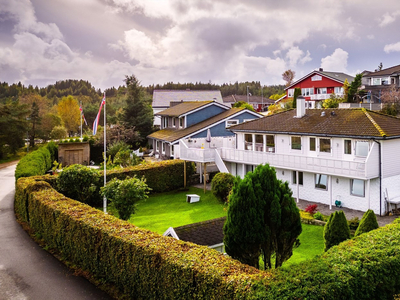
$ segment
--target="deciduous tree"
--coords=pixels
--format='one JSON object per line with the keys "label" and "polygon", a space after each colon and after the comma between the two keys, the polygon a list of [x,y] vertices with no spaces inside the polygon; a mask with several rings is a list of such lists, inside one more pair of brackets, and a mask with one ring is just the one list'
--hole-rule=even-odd
{"label": "deciduous tree", "polygon": [[286,70],[282,75],[282,79],[286,82],[286,87],[290,86],[292,83],[295,77],[295,71],[293,71],[290,69]]}
{"label": "deciduous tree", "polygon": [[62,98],[57,107],[58,114],[60,117],[62,121],[64,126],[67,130],[70,136],[75,132],[77,132],[80,125],[80,113],[78,101],[73,97],[72,96],[68,96]]}

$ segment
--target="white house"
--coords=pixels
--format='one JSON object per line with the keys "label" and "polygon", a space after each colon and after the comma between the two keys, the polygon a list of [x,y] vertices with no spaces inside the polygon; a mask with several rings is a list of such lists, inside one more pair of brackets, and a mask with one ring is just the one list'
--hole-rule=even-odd
{"label": "white house", "polygon": [[[258,165],[268,163],[276,169],[278,178],[289,182],[295,198],[334,206],[337,199],[344,207],[364,211],[371,209],[377,214],[383,215],[389,210],[385,198],[387,192],[393,203],[400,199],[400,160],[396,154],[400,146],[400,119],[364,109],[314,109],[306,110],[304,98],[299,96],[296,110],[290,110],[230,127],[236,136],[235,147],[222,147],[217,149],[218,155],[230,173],[242,177]],[[181,152],[181,159],[194,160],[196,149]],[[198,157],[195,162],[205,158]]]}

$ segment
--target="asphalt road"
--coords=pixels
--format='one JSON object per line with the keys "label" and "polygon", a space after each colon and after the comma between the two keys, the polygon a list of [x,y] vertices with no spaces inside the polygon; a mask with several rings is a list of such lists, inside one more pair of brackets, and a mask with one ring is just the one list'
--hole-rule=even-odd
{"label": "asphalt road", "polygon": [[15,165],[0,169],[0,300],[67,300],[72,299],[76,300],[81,299],[113,299],[105,293],[98,289],[88,281],[85,278],[74,276],[71,271],[51,255],[37,245],[21,227],[16,221],[14,213],[14,201],[15,187],[14,180]]}

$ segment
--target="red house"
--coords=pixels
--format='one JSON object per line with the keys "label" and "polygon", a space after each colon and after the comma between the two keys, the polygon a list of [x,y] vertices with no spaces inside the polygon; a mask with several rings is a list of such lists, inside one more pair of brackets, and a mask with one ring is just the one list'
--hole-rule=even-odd
{"label": "red house", "polygon": [[344,73],[336,72],[328,72],[321,69],[313,71],[307,75],[293,83],[285,89],[286,95],[282,100],[286,98],[292,98],[294,93],[295,88],[300,88],[302,96],[306,98],[306,108],[321,108],[321,101],[329,98],[332,93],[342,97],[344,93],[343,89],[343,85],[346,79],[350,84],[354,79],[354,77]]}

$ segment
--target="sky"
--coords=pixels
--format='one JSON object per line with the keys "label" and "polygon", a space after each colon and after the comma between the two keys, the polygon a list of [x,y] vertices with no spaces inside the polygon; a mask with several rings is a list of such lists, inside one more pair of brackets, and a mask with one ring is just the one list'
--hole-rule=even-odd
{"label": "sky", "polygon": [[294,70],[296,80],[319,68],[329,71],[343,72],[353,76],[365,70],[374,71],[382,61],[384,69],[400,64],[400,0],[247,0],[6,0],[0,0],[0,82],[16,83],[20,81],[25,85],[44,87],[59,80],[74,79],[88,80],[96,88],[102,89],[124,85],[125,76],[134,74],[140,81],[142,85],[161,84],[168,82],[210,82],[218,84],[251,81],[259,81],[263,85],[284,84],[282,73],[289,69]]}

